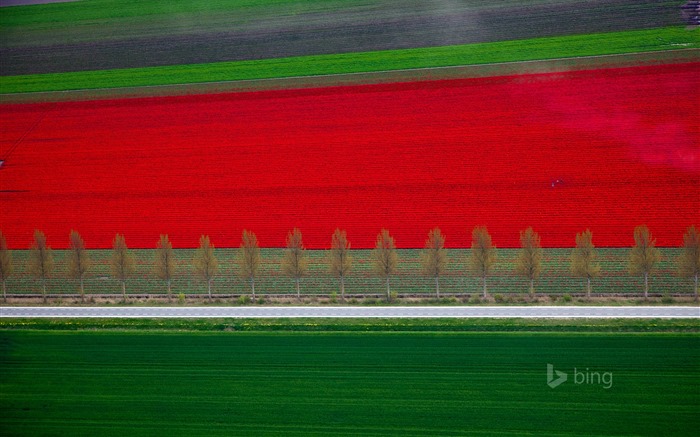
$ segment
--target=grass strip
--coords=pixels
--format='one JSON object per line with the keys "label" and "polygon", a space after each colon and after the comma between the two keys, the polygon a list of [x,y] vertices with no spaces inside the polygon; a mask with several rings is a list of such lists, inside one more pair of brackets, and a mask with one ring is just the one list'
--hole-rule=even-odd
{"label": "grass strip", "polygon": [[478,319],[425,319],[421,318],[391,319],[358,318],[342,319],[313,318],[243,319],[161,319],[121,318],[87,319],[0,318],[0,330],[93,331],[122,331],[243,332],[588,332],[593,333],[612,332],[677,332],[696,333],[700,332],[700,320],[694,319],[525,319],[521,318],[499,319],[482,318]]}

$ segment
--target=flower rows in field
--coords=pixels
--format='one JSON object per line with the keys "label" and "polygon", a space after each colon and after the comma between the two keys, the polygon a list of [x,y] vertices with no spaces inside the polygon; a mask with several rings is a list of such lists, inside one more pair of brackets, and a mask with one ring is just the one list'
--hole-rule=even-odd
{"label": "flower rows in field", "polygon": [[446,233],[448,248],[469,247],[469,229],[487,224],[497,247],[518,247],[518,230],[531,225],[541,233],[544,247],[572,247],[575,233],[590,227],[600,247],[629,247],[633,228],[645,222],[654,232],[660,246],[678,246],[683,230],[696,221],[700,207],[699,104],[695,94],[700,63],[505,77],[283,91],[3,106],[0,142],[13,146],[0,171],[2,178],[0,228],[9,236],[11,248],[26,248],[36,226],[61,248],[71,228],[79,229],[91,248],[109,248],[114,234],[124,234],[132,247],[151,248],[153,236],[166,232],[179,248],[194,248],[201,233],[207,234],[218,247],[237,247],[242,229],[255,229],[263,247],[280,247],[289,228],[302,228],[308,248],[328,248],[328,237],[337,226],[347,230],[355,248],[371,248],[381,227],[391,229],[399,248],[421,247],[427,231],[437,225]]}

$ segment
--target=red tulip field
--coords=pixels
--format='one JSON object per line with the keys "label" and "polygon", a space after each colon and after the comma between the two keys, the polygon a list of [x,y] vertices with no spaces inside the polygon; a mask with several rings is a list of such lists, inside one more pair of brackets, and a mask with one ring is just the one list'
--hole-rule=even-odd
{"label": "red tulip field", "polygon": [[217,247],[238,247],[243,228],[256,232],[262,247],[282,247],[288,230],[299,226],[308,248],[328,248],[334,228],[346,229],[353,248],[371,248],[380,229],[388,228],[401,248],[421,247],[430,228],[440,226],[451,248],[470,247],[472,227],[486,224],[498,247],[517,247],[519,231],[531,225],[540,234],[545,247],[573,247],[575,234],[590,227],[597,247],[630,247],[633,227],[646,223],[660,246],[680,246],[684,230],[700,218],[700,100],[691,98],[700,83],[700,63],[683,64],[472,79],[278,91],[114,100],[5,105],[0,116],[3,165],[0,169],[1,228],[12,249],[28,248],[35,228],[44,230],[53,248],[66,248],[70,229],[79,230],[90,248],[109,248],[115,233],[123,233],[130,247],[152,248],[160,233],[167,233],[176,247],[195,247],[201,234],[209,234]]}

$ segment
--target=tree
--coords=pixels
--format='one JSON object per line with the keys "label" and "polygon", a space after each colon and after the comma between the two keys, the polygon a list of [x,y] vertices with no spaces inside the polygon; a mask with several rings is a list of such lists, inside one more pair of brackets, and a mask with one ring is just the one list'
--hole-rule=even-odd
{"label": "tree", "polygon": [[380,233],[377,237],[375,248],[373,251],[374,266],[375,272],[386,282],[387,300],[390,300],[390,277],[396,273],[398,262],[398,256],[396,250],[394,239],[386,229],[382,229]]}
{"label": "tree", "polygon": [[46,281],[53,270],[54,264],[51,248],[47,246],[47,242],[45,234],[39,230],[35,230],[34,235],[34,240],[30,248],[29,267],[29,272],[42,281],[42,292],[44,303],[47,299],[46,294]]}
{"label": "tree", "polygon": [[517,272],[528,279],[530,283],[529,293],[534,295],[534,281],[539,278],[542,268],[541,264],[542,260],[542,251],[540,243],[540,236],[530,226],[524,231],[520,232],[521,251],[518,257],[516,267]]}
{"label": "tree", "polygon": [[587,282],[586,287],[586,296],[590,299],[591,287],[591,279],[599,276],[601,267],[597,261],[597,254],[594,246],[592,242],[592,231],[588,230],[576,234],[576,246],[572,252],[571,257],[571,272],[578,277],[585,278]]}
{"label": "tree", "polygon": [[214,247],[210,242],[209,236],[201,235],[199,243],[199,247],[196,251],[193,261],[194,268],[198,276],[207,283],[209,300],[212,298],[211,289],[211,284],[214,277],[218,271],[218,261],[214,252]]}
{"label": "tree", "polygon": [[111,261],[111,268],[112,274],[121,284],[123,296],[123,300],[126,301],[127,297],[125,284],[127,279],[135,272],[135,262],[132,254],[129,252],[123,235],[117,234],[113,242],[113,249]]}
{"label": "tree", "polygon": [[3,293],[3,298],[5,302],[7,301],[6,294],[6,282],[8,278],[12,275],[13,271],[12,257],[10,252],[7,246],[5,238],[1,230],[0,233],[0,280],[2,281]]}
{"label": "tree", "polygon": [[679,272],[682,277],[690,278],[694,278],[694,293],[695,301],[698,301],[698,278],[700,274],[700,234],[694,226],[690,226],[687,230],[683,237],[684,243],[680,258],[679,259]]}
{"label": "tree", "polygon": [[80,289],[81,301],[84,301],[84,278],[91,265],[91,261],[83,240],[79,233],[75,230],[71,230],[69,237],[70,242],[69,247],[70,249],[68,263],[68,273],[71,278],[79,281]]}
{"label": "tree", "polygon": [[300,278],[308,275],[308,260],[303,245],[301,232],[298,228],[294,228],[287,236],[286,241],[287,246],[284,257],[282,260],[282,270],[284,274],[294,278],[296,287],[297,297],[300,298]]}
{"label": "tree", "polygon": [[172,279],[175,274],[176,267],[174,251],[171,243],[167,234],[161,236],[156,246],[155,259],[155,272],[158,278],[165,281],[167,285],[167,290],[168,300],[171,300],[171,283]]}
{"label": "tree", "polygon": [[254,233],[246,230],[244,230],[242,236],[242,242],[240,248],[240,256],[239,260],[240,266],[240,274],[242,278],[249,281],[251,288],[252,298],[255,299],[255,278],[257,277],[261,262],[261,256],[257,238]]}
{"label": "tree", "polygon": [[492,242],[491,236],[488,232],[486,227],[474,227],[472,234],[471,257],[471,265],[473,272],[482,278],[483,288],[483,297],[487,297],[487,284],[486,277],[490,274],[497,259],[496,249]]}
{"label": "tree", "polygon": [[438,227],[429,231],[428,237],[425,243],[425,247],[421,254],[421,262],[424,275],[434,278],[437,298],[440,298],[439,278],[445,271],[449,261],[447,252],[444,246],[445,238]]}
{"label": "tree", "polygon": [[344,299],[345,283],[345,278],[351,270],[352,264],[352,257],[350,253],[350,244],[347,238],[346,231],[338,229],[337,228],[332,236],[331,245],[331,249],[329,253],[329,267],[331,274],[339,278],[340,284],[341,298]]}
{"label": "tree", "polygon": [[635,246],[632,249],[630,255],[630,273],[634,275],[642,275],[644,278],[644,298],[648,299],[648,278],[661,258],[661,254],[655,246],[655,241],[652,237],[648,227],[643,225],[635,228],[634,233]]}

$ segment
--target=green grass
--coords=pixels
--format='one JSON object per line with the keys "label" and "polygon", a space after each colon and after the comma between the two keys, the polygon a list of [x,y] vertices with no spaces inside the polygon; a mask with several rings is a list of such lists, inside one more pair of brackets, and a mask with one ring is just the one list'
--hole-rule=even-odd
{"label": "green grass", "polygon": [[[604,248],[598,250],[602,268],[602,277],[593,280],[593,293],[639,293],[643,291],[641,277],[630,276],[628,269],[629,249],[616,249]],[[569,269],[570,249],[544,249],[543,273],[535,285],[537,293],[580,293],[585,291],[582,280],[571,276]],[[420,250],[405,249],[399,251],[399,272],[392,280],[392,289],[402,295],[434,293],[434,280],[421,275]],[[481,281],[467,270],[471,250],[449,249],[450,262],[447,272],[441,279],[442,294],[457,293],[481,294]],[[676,261],[681,249],[663,247],[661,262],[650,278],[650,293],[692,293],[692,281],[677,276]],[[291,294],[295,292],[293,281],[281,273],[280,264],[284,249],[262,249],[262,263],[260,276],[256,283],[256,292],[260,294]],[[488,278],[489,293],[494,294],[528,293],[528,282],[513,272],[518,249],[498,249],[499,260],[492,276]],[[384,283],[373,273],[370,250],[353,250],[354,263],[353,269],[346,282],[346,294],[385,293]],[[238,277],[237,249],[216,249],[220,272],[213,282],[213,292],[223,294],[250,294],[249,285]],[[310,275],[301,281],[301,292],[306,295],[328,294],[339,291],[338,280],[329,274],[325,251],[308,251]],[[142,249],[133,251],[137,261],[137,272],[127,283],[127,292],[131,294],[152,294],[165,293],[164,283],[156,277],[153,271],[153,250]],[[94,263],[85,282],[86,293],[108,294],[121,293],[121,287],[110,275],[110,250],[94,250],[89,252]],[[173,281],[173,294],[206,294],[206,285],[195,277],[191,264],[194,249],[177,249],[176,253],[177,273]],[[12,251],[15,274],[7,281],[8,293],[41,293],[40,283],[26,272],[28,251]],[[77,293],[77,282],[66,277],[67,251],[54,251],[55,271],[48,283],[48,293]]]}
{"label": "green grass", "polygon": [[443,318],[439,319],[421,318],[378,319],[374,318],[345,318],[341,319],[323,318],[247,318],[243,319],[233,318],[212,319],[208,318],[186,319],[177,318],[167,319],[121,318],[112,319],[86,318],[69,319],[63,318],[0,318],[0,330],[48,330],[69,331],[90,330],[157,331],[212,331],[281,332],[434,332],[635,332],[689,332],[700,333],[700,321],[696,319],[540,319],[518,318],[503,319],[483,318],[466,319],[462,318]]}
{"label": "green grass", "polygon": [[[700,425],[697,407],[700,402],[700,337],[696,334],[428,333],[181,333],[0,331],[0,427],[5,435],[211,435],[278,435],[291,436],[344,435],[402,436],[511,435],[694,435]],[[573,369],[612,373],[612,384],[608,390],[600,384],[574,384]],[[569,374],[569,381],[554,389],[546,385],[546,364]]]}
{"label": "green grass", "polygon": [[261,60],[124,69],[12,76],[0,77],[0,92],[5,93],[18,93],[149,86],[247,80],[355,73],[378,72],[382,71],[524,61],[626,53],[695,48],[700,48],[700,33],[679,27],[668,27],[654,29],[520,40],[426,48],[280,58]]}

